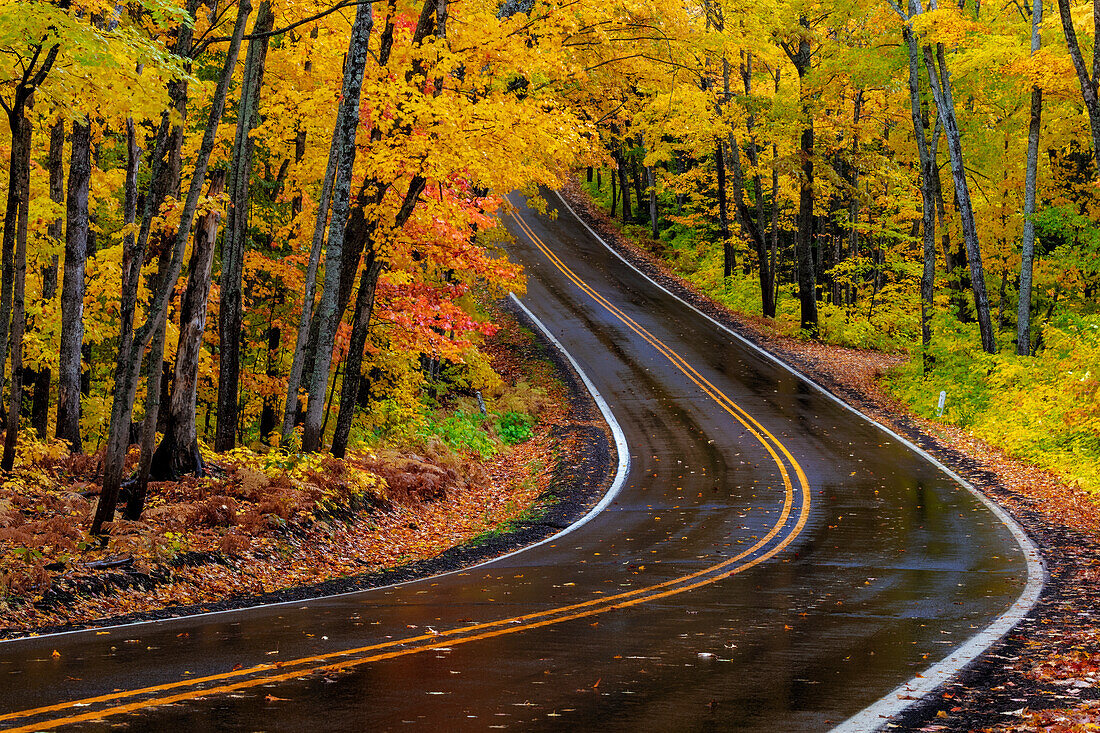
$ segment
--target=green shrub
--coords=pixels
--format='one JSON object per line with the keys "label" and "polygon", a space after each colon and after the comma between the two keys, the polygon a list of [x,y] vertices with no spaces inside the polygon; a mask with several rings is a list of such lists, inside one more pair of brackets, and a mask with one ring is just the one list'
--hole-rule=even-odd
{"label": "green shrub", "polygon": [[426,437],[436,435],[452,448],[461,452],[478,454],[483,460],[492,457],[496,452],[496,447],[490,437],[483,429],[485,418],[481,414],[459,411],[442,419],[429,421]]}
{"label": "green shrub", "polygon": [[526,441],[532,437],[533,420],[528,414],[514,412],[509,412],[502,415],[498,421],[498,432],[503,442],[509,445],[514,445]]}

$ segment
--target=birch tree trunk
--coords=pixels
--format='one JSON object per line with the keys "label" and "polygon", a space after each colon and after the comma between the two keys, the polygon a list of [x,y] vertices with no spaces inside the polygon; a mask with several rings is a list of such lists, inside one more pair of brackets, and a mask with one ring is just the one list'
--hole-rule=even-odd
{"label": "birch tree trunk", "polygon": [[[1023,224],[1017,326],[1017,354],[1023,356],[1031,355],[1031,332],[1030,313],[1031,309],[1035,231],[1033,219],[1036,207],[1037,174],[1042,106],[1042,88],[1032,87],[1025,182],[1024,220]],[[1043,12],[1042,0],[1033,0],[1032,17],[1031,54],[1037,53],[1041,46],[1041,27]]]}
{"label": "birch tree trunk", "polygon": [[934,55],[931,45],[924,46],[924,57],[932,81],[931,86],[947,142],[956,194],[959,205],[959,216],[968,258],[975,308],[983,349],[988,353],[995,353],[997,348],[991,320],[982,259],[966,174],[950,78],[942,44],[937,44]]}
{"label": "birch tree trunk", "polygon": [[922,198],[922,229],[923,267],[921,281],[921,329],[925,371],[930,366],[928,351],[931,341],[931,317],[934,305],[936,199],[933,187],[935,183],[935,157],[929,146],[924,129],[919,83],[921,58],[918,44],[907,24],[903,29],[903,36],[907,46],[909,66],[908,80],[910,99],[910,108],[921,169],[920,186]]}

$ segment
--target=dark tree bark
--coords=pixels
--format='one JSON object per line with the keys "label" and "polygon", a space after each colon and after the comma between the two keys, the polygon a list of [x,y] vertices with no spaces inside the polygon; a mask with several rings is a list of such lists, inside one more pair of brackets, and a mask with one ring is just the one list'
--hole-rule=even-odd
{"label": "dark tree bark", "polygon": [[[281,330],[278,326],[269,325],[267,332],[267,356],[265,373],[268,378],[273,379],[278,376],[278,356],[281,340]],[[260,418],[260,431],[261,439],[268,443],[268,436],[275,431],[278,426],[277,401],[275,397],[265,397]]]}
{"label": "dark tree bark", "polygon": [[622,222],[625,226],[633,217],[630,197],[630,186],[626,170],[625,156],[620,152],[616,152],[615,157],[617,163],[620,183],[620,194],[622,210]]}
{"label": "dark tree bark", "polygon": [[[852,157],[850,178],[851,192],[849,202],[849,221],[851,225],[848,232],[848,251],[853,257],[858,253],[859,243],[859,238],[857,225],[860,217],[859,184],[859,166],[858,162],[859,146],[858,125],[860,121],[864,96],[863,90],[859,90],[854,100],[853,125],[854,129],[852,139]],[[854,303],[854,298],[849,295],[844,301],[848,303]],[[915,113],[920,119],[919,106]],[[923,136],[923,127],[918,133]],[[851,290],[850,283],[846,289]],[[910,81],[911,85],[914,81],[911,77]],[[925,157],[920,157],[923,162]],[[914,72],[911,67],[910,73]]]}
{"label": "dark tree bark", "polygon": [[779,177],[777,162],[778,158],[777,144],[773,143],[772,148],[771,188],[772,201],[770,227],[769,258],[769,269],[771,277],[771,293],[772,312],[769,317],[774,318],[778,299],[778,285],[777,266],[779,242],[778,212],[779,208],[778,201]]}
{"label": "dark tree bark", "polygon": [[[186,474],[204,475],[204,464],[197,444],[196,411],[199,364],[206,322],[208,298],[212,282],[211,271],[217,232],[221,217],[220,212],[213,210],[203,215],[197,223],[190,261],[187,283],[180,305],[180,329],[172,391],[169,403],[167,431],[153,456],[150,475],[157,480],[173,479]],[[225,184],[225,171],[215,171],[211,176],[208,195],[214,197],[221,194]]]}
{"label": "dark tree bark", "polygon": [[[90,532],[97,535],[102,534],[103,524],[113,519],[121,484],[134,400],[144,352],[165,317],[179,274],[192,223],[213,148],[248,17],[251,12],[250,0],[241,0],[238,7],[238,16],[223,68],[213,97],[209,118],[196,157],[193,176],[171,251],[165,255],[170,257],[165,283],[154,295],[148,318],[137,330],[133,329],[133,313],[140,277],[140,269],[152,216],[147,207],[134,251],[123,257],[123,293],[120,299],[121,333],[118,364],[115,374],[115,388],[104,465],[103,486]],[[153,166],[163,152],[159,143]],[[162,131],[167,128],[167,115],[162,120]],[[158,180],[155,170],[151,180]]]}
{"label": "dark tree bark", "polygon": [[[726,148],[730,153],[730,161],[733,174],[732,184],[736,218],[742,229],[752,240],[759,264],[759,279],[761,290],[762,313],[768,317],[775,317],[774,280],[774,248],[770,259],[763,220],[762,184],[758,171],[754,176],[754,190],[757,197],[757,203],[755,215],[744,200],[744,182],[745,178],[740,157],[740,145],[731,133]],[[724,268],[727,277],[731,276],[735,266],[734,252],[724,252]],[[758,160],[754,141],[748,148],[747,153],[756,166]],[[775,190],[778,185],[777,172],[773,171],[776,177],[773,190],[773,206],[775,201]],[[751,122],[748,127],[750,135],[752,131]],[[777,213],[773,210],[773,218]]]}
{"label": "dark tree bark", "polygon": [[[131,483],[125,514],[127,519],[138,520],[143,513],[158,432],[166,433],[168,429],[167,411],[160,408],[170,400],[170,384],[173,368],[164,358],[166,342],[167,319],[162,319],[152,336],[145,359],[144,375],[145,385],[145,411],[138,439],[140,443],[140,456],[135,478]],[[168,138],[167,165],[154,166],[150,194],[154,205],[145,212],[158,210],[167,194],[178,198],[181,183],[183,130],[182,124],[186,119],[188,86],[186,80],[179,80],[169,85],[169,92],[172,104],[180,116],[180,123],[173,128]],[[130,222],[136,219],[137,197],[137,174],[140,163],[140,154],[134,137],[130,134],[128,149],[127,216]],[[148,287],[153,294],[159,290],[171,264],[168,257],[158,257],[158,268]],[[133,236],[127,235],[124,239],[124,251],[128,251],[136,245]],[[159,243],[159,251],[166,251],[170,244],[166,237]],[[185,33],[180,40],[180,48],[186,48],[189,36]],[[128,131],[132,132],[132,121],[128,120]]]}
{"label": "dark tree bark", "polygon": [[[65,202],[65,189],[64,162],[65,126],[64,121],[60,120],[51,127],[48,158],[49,190],[51,201],[59,205]],[[52,371],[50,366],[46,366],[35,372],[31,422],[40,440],[47,437]],[[42,269],[42,300],[47,303],[52,302],[57,296],[59,265],[59,256],[53,255],[50,264]],[[64,217],[58,216],[48,226],[47,235],[55,242],[60,243],[64,233]]]}
{"label": "dark tree bark", "polygon": [[[153,335],[146,358],[144,375],[146,388],[145,401],[145,412],[140,431],[140,454],[136,477],[131,484],[125,514],[127,519],[137,521],[143,512],[150,478],[158,431],[167,432],[166,411],[161,410],[161,405],[169,401],[170,396],[167,392],[169,372],[164,357],[167,325],[166,318]],[[156,278],[150,285],[154,291],[165,276],[168,263],[167,258],[160,258]]]}
{"label": "dark tree bark", "polygon": [[[628,155],[630,163],[630,167],[631,175],[634,186],[635,197],[634,199],[637,203],[638,208],[641,209],[645,199],[641,173],[641,167],[638,157],[632,148]],[[644,155],[644,149],[641,154]]]}
{"label": "dark tree bark", "polygon": [[384,263],[372,248],[367,252],[352,322],[352,330],[346,367],[341,390],[339,407],[332,445],[332,455],[342,459],[346,454],[347,445],[356,405],[362,366],[362,359],[369,330],[369,324],[373,311],[375,290]]}
{"label": "dark tree bark", "polygon": [[[16,263],[16,252],[20,218],[20,203],[24,193],[20,183],[25,176],[29,180],[30,154],[30,138],[21,136],[29,124],[25,112],[35,91],[52,69],[59,50],[59,44],[45,50],[40,44],[29,49],[30,58],[19,57],[22,73],[15,81],[10,100],[0,99],[0,105],[6,113],[10,132],[9,175],[2,239],[0,246],[0,391],[1,395],[11,335],[14,329],[13,314],[17,270]],[[5,415],[0,398],[0,416]]]}
{"label": "dark tree bark", "polygon": [[609,171],[611,179],[610,187],[611,189],[611,204],[610,213],[613,218],[618,207],[618,194],[619,188],[617,184],[617,168],[611,168]]}
{"label": "dark tree bark", "polygon": [[[332,454],[339,458],[344,457],[357,403],[361,378],[362,362],[370,321],[373,311],[376,286],[385,263],[378,253],[377,224],[372,220],[367,220],[363,213],[366,207],[359,205],[349,225],[348,239],[361,241],[359,248],[367,251],[352,322],[352,329],[341,392],[337,420],[333,435]],[[394,230],[402,229],[411,215],[426,183],[424,178],[416,175],[410,182],[400,209],[395,217]],[[375,185],[375,203],[380,202],[385,189],[379,185]]]}
{"label": "dark tree bark", "polygon": [[[286,406],[281,434],[284,441],[289,437],[296,422],[304,422],[304,411],[300,409],[299,391],[302,385],[308,386],[312,381],[313,369],[319,335],[319,323],[315,315],[314,296],[316,288],[316,276],[320,255],[324,245],[324,237],[341,142],[340,134],[341,124],[338,118],[331,142],[328,163],[317,214],[306,279],[306,288],[291,372],[288,379]],[[387,0],[387,20],[381,35],[377,60],[380,66],[387,66],[392,50],[397,0]],[[342,319],[354,281],[355,271],[340,277],[340,289],[337,295],[337,322]],[[413,45],[419,45],[431,30],[431,3],[426,3],[413,38]],[[352,244],[341,259],[341,267],[352,260],[356,270],[363,245],[352,238]],[[370,191],[376,190],[372,181],[364,181],[357,198],[356,209],[362,209]],[[379,131],[373,130],[371,136],[373,141],[379,139]],[[354,258],[348,256],[354,251]]]}
{"label": "dark tree bark", "polygon": [[[756,124],[755,115],[749,114],[746,119],[746,128],[748,135],[746,150],[746,156],[753,168],[753,192],[756,200],[755,231],[750,231],[757,256],[762,308],[763,316],[774,318],[776,312],[774,298],[774,258],[769,258],[767,243],[765,239],[765,204],[759,154],[755,133]],[[753,64],[753,55],[749,53],[742,68],[742,74],[746,98],[752,94]],[[778,204],[773,194],[772,204],[773,208]],[[749,214],[747,206],[742,218]],[[731,140],[731,147],[737,143]],[[742,173],[739,178],[744,178]]]}
{"label": "dark tree bark", "polygon": [[72,126],[70,167],[68,185],[66,241],[61,302],[62,323],[59,360],[57,437],[69,442],[73,453],[82,452],[80,432],[81,380],[81,351],[83,344],[83,309],[89,226],[88,202],[91,170],[89,122],[74,122]]}
{"label": "dark tree bark", "polygon": [[[231,450],[236,444],[236,428],[239,418],[240,345],[243,319],[242,286],[243,260],[246,246],[249,205],[249,185],[254,147],[251,133],[259,121],[259,99],[264,77],[268,42],[268,36],[250,41],[245,63],[236,133],[229,175],[230,201],[222,250],[222,267],[220,279],[220,306],[218,312],[219,358],[219,376],[217,392],[217,418],[214,447],[219,452]],[[275,21],[269,0],[264,0],[259,6],[253,34],[269,33]]]}
{"label": "dark tree bark", "polygon": [[[1095,161],[1100,160],[1100,97],[1098,97],[1098,82],[1100,82],[1100,43],[1093,43],[1093,53],[1091,73],[1086,63],[1074,28],[1069,0],[1058,0],[1059,13],[1069,53],[1076,71],[1083,101],[1089,118],[1094,154],[1094,171],[1100,170],[1100,165]],[[1093,0],[1094,37],[1100,38],[1100,0]]]}
{"label": "dark tree bark", "polygon": [[19,149],[20,168],[13,184],[19,186],[17,215],[18,219],[14,257],[14,273],[11,324],[11,392],[7,415],[3,455],[0,461],[0,470],[9,471],[13,468],[19,430],[22,396],[23,369],[22,365],[23,339],[26,318],[25,301],[26,253],[30,192],[30,180],[31,122],[24,116],[12,132],[19,137],[13,140],[12,146]]}
{"label": "dark tree bark", "polygon": [[325,233],[340,144],[339,122],[331,140],[329,158],[316,213],[315,228],[305,278],[302,305],[291,371],[288,377],[288,385],[281,434],[282,441],[286,441],[292,432],[300,409],[299,391],[302,385],[312,374],[312,370],[305,372],[306,362],[310,353],[315,350],[315,338],[311,349],[310,343],[315,323],[314,317],[316,285],[321,252],[324,248]]}
{"label": "dark tree bark", "polygon": [[[659,239],[657,188],[656,175],[654,166],[645,166],[643,170],[645,177],[645,182],[648,193],[648,209],[651,234],[654,240]],[[591,182],[591,166],[589,169],[589,182]],[[644,139],[640,137],[640,138],[644,147]]]}
{"label": "dark tree bark", "polygon": [[725,145],[719,140],[715,146],[715,160],[717,183],[717,194],[719,213],[719,233],[723,255],[723,278],[730,278],[733,273],[734,266],[728,210],[728,201],[725,158]]}
{"label": "dark tree bark", "polygon": [[[1036,207],[1037,172],[1041,124],[1042,100],[1042,88],[1033,86],[1031,94],[1030,115],[1025,182],[1024,221],[1022,236],[1021,261],[1017,323],[1017,355],[1029,356],[1031,337],[1030,320],[1035,235],[1033,218]],[[1032,19],[1031,52],[1033,56],[1041,46],[1040,30],[1043,12],[1042,0],[1033,0]]]}
{"label": "dark tree bark", "polygon": [[654,165],[647,168],[648,173],[649,195],[649,207],[651,230],[651,236],[656,240],[660,238],[659,217],[656,174]]}
{"label": "dark tree bark", "polygon": [[337,295],[340,283],[343,248],[350,203],[350,187],[356,153],[355,141],[359,117],[360,98],[365,65],[369,55],[368,42],[373,23],[372,5],[363,4],[358,6],[350,38],[337,123],[339,144],[335,151],[338,157],[336,176],[333,188],[332,220],[325,252],[325,273],[324,288],[318,308],[319,333],[307,405],[303,436],[303,450],[316,451],[321,449],[324,413],[324,400],[329,381],[335,336],[338,325],[337,310]]}
{"label": "dark tree bark", "polygon": [[[800,136],[800,149],[801,167],[798,230],[796,242],[796,262],[800,304],[800,328],[814,338],[818,336],[818,316],[816,298],[816,278],[812,252],[814,188],[814,127],[809,95],[802,89],[802,109],[805,126]],[[793,50],[786,44],[782,45],[797,72],[803,82],[811,64],[811,43],[805,34],[798,42],[797,50]],[[808,31],[808,24],[805,17],[800,17],[800,25]]]}

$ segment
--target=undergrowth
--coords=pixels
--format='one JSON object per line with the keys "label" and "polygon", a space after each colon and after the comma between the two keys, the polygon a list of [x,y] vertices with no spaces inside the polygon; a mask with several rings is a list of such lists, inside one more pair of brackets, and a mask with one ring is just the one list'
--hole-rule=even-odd
{"label": "undergrowth", "polygon": [[[1057,309],[1051,303],[1046,321],[1039,325],[1041,350],[1033,358],[1014,355],[1013,332],[1004,330],[997,336],[1003,350],[993,356],[982,351],[976,325],[959,322],[945,292],[939,293],[932,341],[926,360],[920,345],[919,263],[887,249],[881,272],[884,282],[871,299],[864,295],[853,307],[818,301],[820,341],[833,345],[887,352],[909,352],[911,360],[884,376],[884,388],[922,417],[961,427],[1012,455],[1055,472],[1089,491],[1100,492],[1100,314],[1095,303]],[[662,260],[677,275],[714,300],[738,314],[761,317],[759,277],[737,268],[732,278],[723,278],[721,250],[704,217],[692,226],[675,220],[662,230],[660,240],[653,240],[647,228],[629,223],[619,229],[628,240]],[[775,319],[758,318],[756,322],[777,335],[806,338],[799,330],[799,308],[796,285],[785,282],[779,286]],[[828,274],[842,282],[862,282],[871,266],[867,257],[848,259]],[[610,208],[610,188],[605,181],[601,191],[582,181],[581,186],[605,212]],[[947,393],[943,415],[937,411],[940,391]]]}
{"label": "undergrowth", "polygon": [[[939,319],[930,352],[930,367],[926,373],[919,356],[886,376],[885,387],[919,415],[966,428],[989,443],[1003,447],[1008,453],[1054,471],[1091,492],[1100,491],[1100,317],[1064,315],[1043,327],[1044,350],[1039,358],[1018,356],[1006,350],[992,356],[977,349],[973,329],[958,324],[954,319]],[[940,391],[946,392],[944,415],[937,415]]]}

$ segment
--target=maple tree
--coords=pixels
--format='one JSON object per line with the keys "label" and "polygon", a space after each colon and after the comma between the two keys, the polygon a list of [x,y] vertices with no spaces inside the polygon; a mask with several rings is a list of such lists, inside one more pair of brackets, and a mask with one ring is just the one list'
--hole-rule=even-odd
{"label": "maple tree", "polygon": [[204,472],[206,440],[221,453],[242,445],[346,454],[351,446],[421,420],[446,379],[477,389],[493,382],[478,345],[493,329],[476,300],[522,289],[522,274],[503,257],[498,219],[506,192],[560,185],[570,167],[587,166],[590,191],[613,210],[629,233],[659,246],[691,279],[725,302],[811,337],[882,349],[913,348],[928,379],[944,371],[948,352],[975,335],[985,353],[1016,336],[1016,353],[1042,355],[1069,318],[1093,318],[1098,275],[1092,80],[1083,56],[1094,45],[1085,7],[1059,0],[1059,39],[1037,3],[1026,7],[1003,0],[954,6],[873,0],[754,0],[748,3],[623,0],[596,6],[554,1],[449,3],[445,0],[350,2],[151,0],[124,8],[98,0],[68,4],[2,3],[5,58],[0,97],[9,115],[0,317],[9,467],[23,426],[64,439],[74,452],[104,450],[104,484],[95,531],[114,518],[131,443],[141,447],[125,511],[140,517],[150,480]]}

